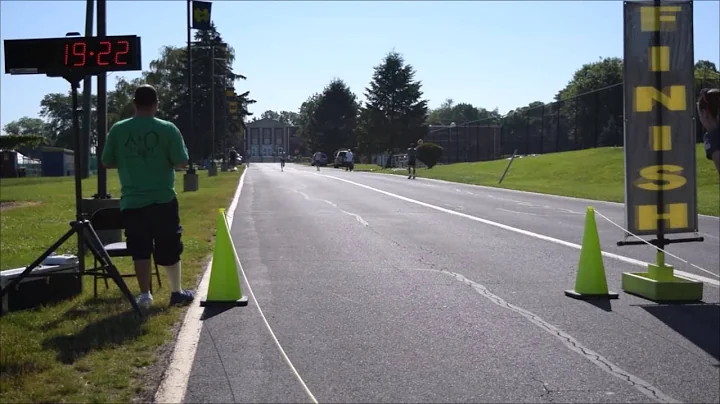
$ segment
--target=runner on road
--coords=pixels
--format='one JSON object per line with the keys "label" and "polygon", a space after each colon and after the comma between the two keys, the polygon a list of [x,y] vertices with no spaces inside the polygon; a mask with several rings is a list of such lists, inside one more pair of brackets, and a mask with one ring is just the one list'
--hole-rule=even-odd
{"label": "runner on road", "polygon": [[285,162],[286,160],[286,156],[285,152],[280,152],[279,156],[280,160],[281,172],[284,171]]}
{"label": "runner on road", "polygon": [[313,156],[313,162],[316,167],[317,171],[320,171],[320,169],[321,153],[318,151],[316,151]]}
{"label": "runner on road", "polygon": [[408,167],[408,175],[409,173],[408,179],[416,179],[416,151],[415,144],[411,143],[409,148],[407,149]]}
{"label": "runner on road", "polygon": [[346,153],[345,158],[346,171],[353,171],[354,169],[354,155],[351,149],[348,149]]}

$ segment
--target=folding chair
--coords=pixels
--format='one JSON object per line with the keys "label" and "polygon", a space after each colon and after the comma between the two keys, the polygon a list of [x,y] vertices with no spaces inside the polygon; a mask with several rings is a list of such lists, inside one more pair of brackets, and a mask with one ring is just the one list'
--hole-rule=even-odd
{"label": "folding chair", "polygon": [[[118,208],[105,208],[96,211],[92,216],[90,220],[93,227],[97,232],[105,230],[124,230],[125,227],[122,218],[121,210]],[[110,243],[103,246],[110,257],[130,257],[131,255],[127,247],[127,245],[125,241],[121,242]],[[108,286],[108,278],[110,277],[104,270],[97,267],[98,263],[96,259],[94,263],[94,268],[86,272],[93,275],[94,287],[94,297],[97,298],[97,282],[98,278],[103,278],[107,290]],[[158,288],[162,287],[158,266],[153,260],[155,271],[154,275],[156,276],[158,283]],[[120,274],[125,278],[135,277],[135,274]],[[152,278],[151,276],[150,290],[152,293]]]}

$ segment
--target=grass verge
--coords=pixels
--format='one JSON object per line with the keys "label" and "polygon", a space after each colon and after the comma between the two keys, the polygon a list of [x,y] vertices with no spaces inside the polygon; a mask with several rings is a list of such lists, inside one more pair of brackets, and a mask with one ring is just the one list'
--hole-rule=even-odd
{"label": "grass verge", "polygon": [[[597,148],[577,151],[547,154],[534,157],[517,158],[512,164],[502,184],[497,184],[509,160],[441,165],[430,169],[417,169],[417,176],[448,181],[521,190],[534,192],[617,202],[624,202],[624,152],[622,148]],[[699,213],[714,216],[720,216],[720,191],[718,183],[718,174],[710,161],[706,159],[702,145],[697,145],[697,192]],[[356,165],[356,171],[370,171],[403,175],[408,175],[406,170],[385,170],[376,165]]]}
{"label": "grass verge", "polygon": [[[155,305],[145,322],[136,319],[114,283],[106,290],[99,281],[97,300],[92,295],[92,277],[84,278],[84,292],[73,299],[31,310],[9,313],[2,317],[0,331],[0,402],[149,402],[160,381],[170,352],[171,342],[185,308],[167,308],[169,296],[166,277],[162,272],[163,287],[154,291]],[[72,178],[25,178],[21,179],[4,179],[0,182],[1,214],[0,268],[6,269],[28,265],[68,229],[68,224],[74,217],[74,186]],[[190,193],[178,192],[182,223],[184,228],[183,284],[195,287],[212,250],[217,208],[227,208],[237,187],[240,172],[229,173],[221,172],[215,177],[208,177],[200,172],[200,191]],[[114,196],[120,195],[117,171],[111,169],[108,173],[108,192]],[[114,262],[122,273],[132,273],[132,261],[128,258],[116,258]],[[96,192],[97,178],[83,180],[84,196],[89,197]],[[74,236],[58,252],[74,253],[76,242]],[[138,293],[137,283],[133,278],[125,278],[133,293]],[[182,190],[182,173],[176,175],[176,190]]]}

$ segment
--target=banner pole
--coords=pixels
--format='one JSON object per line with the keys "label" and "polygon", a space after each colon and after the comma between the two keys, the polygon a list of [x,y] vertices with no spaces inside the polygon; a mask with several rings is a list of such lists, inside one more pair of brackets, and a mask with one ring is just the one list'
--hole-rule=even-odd
{"label": "banner pole", "polygon": [[[192,140],[194,140],[194,118],[193,95],[192,72],[192,63],[191,40],[191,33],[192,21],[191,17],[192,11],[192,0],[187,0],[187,42],[188,64],[188,82],[189,104],[190,104],[189,111],[189,135]],[[191,174],[195,173],[192,156],[192,146],[195,142],[191,141],[191,147],[188,147],[189,162],[188,173]]]}
{"label": "banner pole", "polygon": [[[658,48],[661,46],[661,23],[660,14],[661,0],[654,0],[654,18],[657,29],[653,33],[652,46]],[[656,152],[656,164],[660,167],[659,176],[659,182],[664,185],[664,174],[663,166],[664,162],[664,151],[667,145],[661,145]],[[664,237],[665,231],[665,219],[661,219],[657,221],[657,247],[662,250],[666,246]],[[660,185],[657,194],[656,204],[658,213],[664,212],[664,186]],[[657,105],[656,126],[662,128],[663,126],[663,105]],[[661,91],[663,90],[662,83],[662,73],[660,68],[655,71],[655,87]],[[660,67],[661,61],[660,52],[654,52],[652,56],[654,57],[653,64]],[[661,142],[665,140],[661,135]]]}

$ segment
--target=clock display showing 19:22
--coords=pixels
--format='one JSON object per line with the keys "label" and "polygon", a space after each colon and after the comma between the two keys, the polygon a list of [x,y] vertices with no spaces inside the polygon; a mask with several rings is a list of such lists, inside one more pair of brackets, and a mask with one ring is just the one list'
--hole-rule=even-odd
{"label": "clock display showing 19:22", "polygon": [[107,36],[102,38],[94,37],[73,37],[42,39],[18,40],[5,40],[6,73],[14,74],[36,74],[63,75],[71,72],[78,74],[89,75],[112,71],[141,70],[140,38],[136,36]]}

